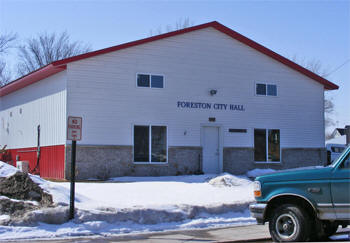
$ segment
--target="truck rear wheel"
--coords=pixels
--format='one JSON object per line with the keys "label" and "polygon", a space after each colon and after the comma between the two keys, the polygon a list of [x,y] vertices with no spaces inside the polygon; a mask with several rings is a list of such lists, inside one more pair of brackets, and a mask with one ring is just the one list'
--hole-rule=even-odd
{"label": "truck rear wheel", "polygon": [[311,223],[310,225],[310,220],[308,215],[303,208],[295,205],[290,204],[286,204],[277,208],[273,211],[269,221],[269,230],[273,241],[282,242],[305,241],[309,239],[310,229]]}

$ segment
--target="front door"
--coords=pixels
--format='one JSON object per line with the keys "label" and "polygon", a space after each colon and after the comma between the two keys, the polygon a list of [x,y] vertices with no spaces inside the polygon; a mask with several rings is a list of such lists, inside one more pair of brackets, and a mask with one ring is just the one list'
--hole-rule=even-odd
{"label": "front door", "polygon": [[213,173],[215,174],[220,173],[220,168],[219,163],[220,159],[219,146],[219,127],[205,126],[204,125],[202,135],[203,157],[203,172],[206,173]]}

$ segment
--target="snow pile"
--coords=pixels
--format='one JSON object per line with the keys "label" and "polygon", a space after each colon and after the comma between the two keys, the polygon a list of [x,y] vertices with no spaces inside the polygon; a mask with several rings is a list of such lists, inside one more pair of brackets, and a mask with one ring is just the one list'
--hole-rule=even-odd
{"label": "snow pile", "polygon": [[[69,204],[69,200],[70,194],[69,188],[64,187],[58,183],[53,183],[49,181],[43,179],[36,175],[28,174],[28,175],[32,181],[40,187],[45,192],[52,195],[53,199],[53,202],[57,205],[67,205]],[[0,161],[0,179],[1,177],[6,178],[8,178],[14,175],[18,172],[21,172],[17,168],[4,162]],[[76,194],[76,199],[77,201],[88,200],[84,197],[78,194]]]}
{"label": "snow pile", "polygon": [[[66,188],[57,183],[53,183],[45,180],[36,175],[28,174],[30,178],[34,183],[39,185],[43,190],[45,192],[52,195],[53,199],[54,202],[59,205],[68,205],[69,201],[69,197],[70,193],[69,189]],[[14,175],[18,172],[21,172],[17,168],[4,162],[0,161],[0,179],[1,177],[6,178],[8,178]],[[79,195],[77,200],[80,200]]]}
{"label": "snow pile", "polygon": [[20,171],[15,167],[8,164],[4,162],[0,161],[0,177],[8,177],[13,175],[18,172]]}
{"label": "snow pile", "polygon": [[[224,174],[217,177],[213,175],[208,175],[169,177],[141,177],[113,178],[114,181],[124,180],[124,183],[101,183],[95,182],[81,183],[83,182],[76,183],[76,200],[75,204],[77,209],[76,217],[74,222],[79,223],[83,223],[97,221],[105,221],[111,223],[131,222],[137,224],[157,224],[190,220],[201,218],[203,214],[215,216],[232,212],[241,212],[247,209],[249,204],[254,201],[252,184],[251,181],[228,174]],[[68,205],[69,201],[69,193],[70,183],[57,183],[49,182],[34,176],[33,179],[43,188],[51,193],[56,204],[63,205]],[[36,215],[41,215],[41,213],[31,215],[32,221],[41,221],[36,219]],[[135,182],[125,182],[127,181],[137,181]]]}
{"label": "snow pile", "polygon": [[[76,192],[78,195],[78,200],[75,205],[79,208],[88,210],[93,209],[114,208],[122,209],[125,208],[164,208],[171,209],[178,205],[207,206],[225,204],[247,204],[254,201],[253,192],[253,185],[249,180],[236,177],[226,174],[227,177],[232,176],[231,184],[240,184],[240,186],[224,187],[213,186],[207,182],[208,176],[199,175],[197,176],[187,176],[191,179],[186,179],[182,176],[178,179],[169,180],[169,177],[158,177],[158,181],[147,181],[147,177],[139,178],[138,182],[113,183],[83,182],[76,183]],[[52,184],[62,186],[69,190],[71,184],[67,183],[54,183]],[[69,203],[69,193],[65,201]]]}
{"label": "snow pile", "polygon": [[41,223],[54,224],[62,224],[67,222],[68,221],[69,213],[69,207],[67,206],[59,206],[55,207],[47,208],[43,208],[36,210],[35,210],[28,212],[20,218],[17,218],[11,221],[11,225],[24,226],[22,225],[29,226],[35,226]]}
{"label": "snow pile", "polygon": [[118,240],[116,237],[120,236],[121,242],[125,234],[146,233],[173,230],[188,230],[206,228],[214,228],[255,224],[256,220],[249,216],[249,209],[242,212],[231,212],[219,215],[211,215],[203,214],[200,218],[194,219],[190,219],[178,222],[169,222],[151,225],[143,224],[139,224],[131,222],[118,222],[112,223],[105,221],[91,221],[79,223],[72,221],[59,225],[46,224],[40,223],[39,225],[30,227],[24,227],[0,226],[0,240],[3,241],[9,240],[40,239],[70,238],[86,236],[101,237],[103,242],[103,237],[113,237],[117,242]]}
{"label": "snow pile", "polygon": [[231,187],[246,186],[252,183],[247,179],[242,178],[226,173],[225,173],[212,179],[208,182],[210,184],[214,186],[221,187]]}
{"label": "snow pile", "polygon": [[254,169],[252,170],[247,172],[246,175],[250,178],[255,178],[259,176],[276,172],[276,170],[272,169]]}
{"label": "snow pile", "polygon": [[248,205],[243,203],[241,204],[220,204],[203,206],[193,205],[172,205],[172,207],[162,207],[154,208],[138,207],[119,209],[108,208],[104,210],[100,209],[98,210],[78,210],[74,222],[81,223],[92,221],[105,221],[109,223],[113,223],[130,222],[138,224],[144,224],[149,225],[170,222],[178,222],[190,219],[200,218],[204,215],[218,215],[233,212],[242,212],[246,210]]}
{"label": "snow pile", "polygon": [[[102,221],[115,224],[130,223],[136,224],[153,225],[167,223],[182,222],[188,220],[196,220],[202,218],[204,214],[213,217],[231,212],[244,212],[248,207],[249,203],[254,202],[252,182],[247,179],[225,174],[216,177],[212,175],[170,176],[162,177],[128,177],[112,178],[113,182],[107,183],[92,182],[84,183],[82,182],[76,183],[76,204],[77,210],[74,222],[82,224],[89,222]],[[67,205],[69,201],[69,193],[70,183],[55,183],[38,181],[41,186],[52,193],[55,202],[61,205]],[[117,183],[114,181],[123,181],[123,183]]]}
{"label": "snow pile", "polygon": [[20,171],[14,167],[5,163],[0,161],[0,214],[4,216],[0,220],[0,224],[4,225],[22,223],[24,216],[32,211],[47,207],[52,207],[53,202],[52,200],[52,196],[46,192],[36,183],[31,179],[29,175]]}
{"label": "snow pile", "polygon": [[[227,173],[218,176],[214,175],[171,176],[163,177],[129,177],[115,178],[111,181],[106,183],[94,182],[80,182],[76,183],[75,219],[67,222],[69,209],[70,183],[62,183],[46,181],[37,176],[29,175],[31,179],[47,193],[52,195],[55,207],[51,208],[42,208],[31,210],[15,220],[10,221],[12,226],[0,226],[0,240],[15,239],[68,237],[77,236],[88,236],[92,234],[99,234],[105,236],[111,236],[116,234],[181,229],[217,227],[256,223],[254,219],[249,216],[248,204],[254,201],[252,182],[245,178],[233,176]],[[17,168],[10,168],[5,164],[5,171],[0,170],[3,174],[8,176],[17,172]],[[9,220],[8,216],[0,216],[0,224]]]}

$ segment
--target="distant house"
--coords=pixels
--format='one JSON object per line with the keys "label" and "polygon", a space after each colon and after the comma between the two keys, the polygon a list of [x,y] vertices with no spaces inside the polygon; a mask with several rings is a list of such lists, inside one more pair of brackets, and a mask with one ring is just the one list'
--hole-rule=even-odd
{"label": "distant house", "polygon": [[342,144],[344,145],[349,144],[350,138],[350,126],[345,126],[345,128],[335,128],[331,135],[332,138],[326,141],[328,145],[329,144]]}
{"label": "distant house", "polygon": [[339,136],[343,136],[346,135],[346,129],[344,128],[335,128],[331,135],[334,139],[335,138]]}
{"label": "distant house", "polygon": [[345,126],[345,128],[337,128],[333,131],[332,136],[332,138],[326,141],[327,157],[328,163],[332,162],[339,157],[346,147],[347,144],[349,144],[350,138],[350,126]]}
{"label": "distant house", "polygon": [[12,160],[28,160],[32,169],[37,166],[41,176],[51,178],[69,178],[69,173],[71,142],[67,140],[66,125],[68,116],[77,116],[83,119],[82,139],[77,145],[77,177],[81,179],[111,176],[138,175],[173,175],[199,173],[217,173],[226,172],[241,174],[255,168],[265,168],[282,169],[323,163],[326,159],[324,125],[324,90],[337,90],[338,86],[259,44],[217,22],[212,22],[96,51],[54,62],[14,81],[0,89],[0,145],[7,144]]}

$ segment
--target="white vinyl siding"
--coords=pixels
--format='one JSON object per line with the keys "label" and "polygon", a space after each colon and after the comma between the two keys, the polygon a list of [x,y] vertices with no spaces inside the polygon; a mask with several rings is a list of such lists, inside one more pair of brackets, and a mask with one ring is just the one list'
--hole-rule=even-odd
{"label": "white vinyl siding", "polygon": [[[93,57],[68,64],[67,71],[67,79],[68,115],[82,116],[84,125],[82,144],[133,145],[132,136],[133,124],[168,124],[168,146],[200,146],[200,124],[207,123],[209,117],[216,117],[216,123],[222,126],[224,131],[235,128],[247,129],[247,133],[235,133],[223,132],[224,147],[254,147],[253,132],[256,127],[274,128],[278,127],[283,135],[281,142],[281,150],[285,147],[324,147],[323,86],[298,72],[212,28],[192,32]],[[151,73],[162,73],[166,79],[166,89],[153,89],[135,88],[135,75],[144,71]],[[245,111],[235,111],[207,109],[181,109],[177,107],[177,101],[186,101],[244,105]],[[255,80],[273,80],[278,88],[278,96],[273,99],[265,99],[255,95]],[[218,91],[213,97],[208,93],[212,88]]]}

